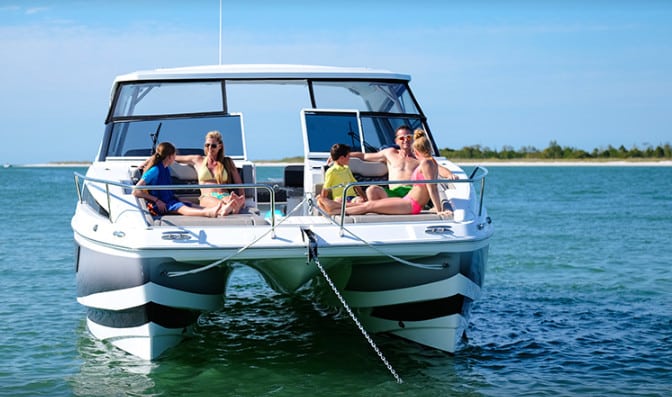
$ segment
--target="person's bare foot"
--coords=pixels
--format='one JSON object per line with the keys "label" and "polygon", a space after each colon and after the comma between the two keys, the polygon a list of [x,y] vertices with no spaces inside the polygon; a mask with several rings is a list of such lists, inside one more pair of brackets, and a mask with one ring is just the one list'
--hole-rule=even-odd
{"label": "person's bare foot", "polygon": [[229,201],[231,202],[229,202],[225,204],[222,202],[220,202],[220,210],[219,210],[217,215],[221,217],[227,216],[228,215],[232,213],[233,209],[233,202]]}
{"label": "person's bare foot", "polygon": [[245,206],[245,196],[243,196],[239,195],[234,192],[233,192],[230,197],[230,202],[232,205],[231,213],[235,213],[235,214],[239,213],[241,209]]}
{"label": "person's bare foot", "polygon": [[220,201],[216,206],[205,209],[205,216],[211,218],[217,217],[220,210],[222,206],[222,204]]}

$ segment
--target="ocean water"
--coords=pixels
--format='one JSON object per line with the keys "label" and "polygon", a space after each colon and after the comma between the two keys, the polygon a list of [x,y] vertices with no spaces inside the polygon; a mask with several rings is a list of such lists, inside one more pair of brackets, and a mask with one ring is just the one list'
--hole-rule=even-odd
{"label": "ocean water", "polygon": [[72,176],[73,168],[0,168],[0,396],[14,396],[514,396],[672,396],[672,167],[490,167],[485,203],[497,229],[491,247],[482,298],[474,306],[467,347],[453,355],[430,350],[396,338],[376,334],[373,338],[404,382],[399,386],[346,316],[315,304],[307,292],[287,297],[271,291],[253,271],[242,269],[235,271],[224,311],[202,317],[194,335],[154,363],[144,362],[90,337],[86,329],[84,309],[76,303],[73,241],[69,222],[77,199]]}

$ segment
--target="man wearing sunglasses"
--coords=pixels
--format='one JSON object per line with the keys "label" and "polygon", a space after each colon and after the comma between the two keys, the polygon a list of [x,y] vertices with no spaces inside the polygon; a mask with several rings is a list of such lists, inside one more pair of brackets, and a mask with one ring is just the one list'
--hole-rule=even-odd
{"label": "man wearing sunglasses", "polygon": [[[373,161],[382,162],[387,165],[388,173],[388,180],[410,180],[413,172],[419,163],[412,149],[413,141],[413,133],[410,127],[406,125],[401,125],[395,132],[395,142],[400,148],[391,147],[373,153],[351,152],[349,156],[359,158],[366,161]],[[367,200],[375,200],[387,197],[404,197],[413,186],[405,185],[390,184],[388,188],[383,188],[377,185],[373,185],[366,189]],[[439,165],[439,175],[444,178],[453,180],[459,178],[445,167]]]}

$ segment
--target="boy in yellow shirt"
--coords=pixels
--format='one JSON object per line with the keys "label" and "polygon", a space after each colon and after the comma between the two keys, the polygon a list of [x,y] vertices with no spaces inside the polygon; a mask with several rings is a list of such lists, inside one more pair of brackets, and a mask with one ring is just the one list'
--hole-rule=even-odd
{"label": "boy in yellow shirt", "polygon": [[[345,185],[352,182],[357,182],[352,173],[348,165],[350,157],[351,148],[347,145],[338,143],[333,145],[330,151],[331,158],[334,163],[325,173],[325,179],[321,195],[326,197],[328,193],[328,189],[332,191],[332,199],[341,203],[343,199]],[[346,195],[347,202],[362,202],[366,201],[366,195],[361,186],[354,186],[349,189]]]}

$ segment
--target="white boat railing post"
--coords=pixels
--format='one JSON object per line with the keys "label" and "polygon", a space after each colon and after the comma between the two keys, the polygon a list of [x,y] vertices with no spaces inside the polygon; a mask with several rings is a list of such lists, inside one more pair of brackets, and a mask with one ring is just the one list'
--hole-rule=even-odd
{"label": "white boat railing post", "polygon": [[81,188],[79,182],[79,176],[82,175],[76,172],[74,174],[74,179],[76,187],[78,198],[78,202],[81,203],[82,203],[82,199]]}
{"label": "white boat railing post", "polygon": [[115,223],[112,221],[111,204],[110,193],[109,184],[107,183],[105,183],[106,196],[107,200],[108,218],[110,222],[111,223]]}

